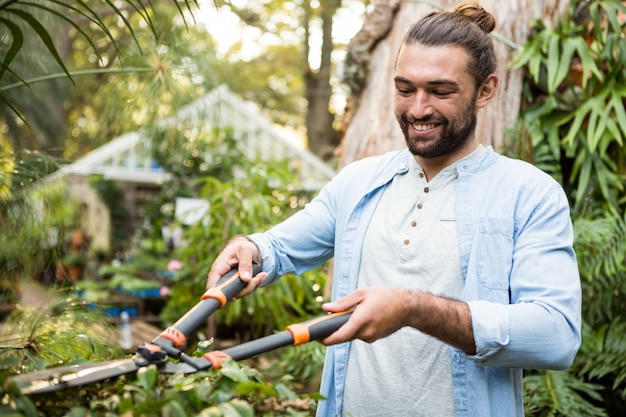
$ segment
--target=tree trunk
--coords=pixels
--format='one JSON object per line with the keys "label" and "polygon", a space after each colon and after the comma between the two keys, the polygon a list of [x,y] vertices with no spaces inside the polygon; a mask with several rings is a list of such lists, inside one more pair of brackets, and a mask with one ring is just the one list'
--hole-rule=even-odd
{"label": "tree trunk", "polygon": [[[367,67],[349,68],[351,74],[366,72],[361,90],[357,79],[357,89],[349,81],[353,94],[349,99],[343,130],[344,134],[339,152],[340,156],[340,168],[353,161],[366,157],[405,147],[405,142],[394,115],[394,97],[393,78],[396,55],[404,35],[410,25],[429,12],[437,10],[433,7],[419,2],[400,2],[388,0],[379,2],[355,38],[359,38],[358,46],[370,45],[373,49],[350,50],[351,55],[366,54],[368,59],[364,60],[353,59],[357,62],[364,62]],[[529,34],[529,25],[533,18],[541,18],[548,26],[567,10],[569,0],[509,0],[505,1],[483,0],[482,6],[496,17],[496,24],[494,41],[499,61],[498,73],[500,80],[499,91],[493,102],[479,113],[477,133],[481,143],[492,146],[497,149],[502,148],[505,143],[506,130],[515,127],[520,106],[523,70],[512,70],[507,66],[515,51],[515,46],[524,44]],[[376,16],[376,8],[387,8],[387,15],[393,19],[383,39],[374,39],[381,31],[371,34],[371,25],[374,20],[380,20],[380,15]],[[454,0],[440,0],[441,6],[448,9],[454,4]],[[378,22],[378,27],[384,27],[384,23]]]}
{"label": "tree trunk", "polygon": [[[326,0],[321,3],[322,39],[322,45],[320,67],[318,71],[313,71],[310,67],[306,72],[305,77],[308,106],[306,117],[308,149],[324,160],[330,160],[334,155],[334,151],[341,141],[339,135],[333,126],[334,116],[329,110],[329,104],[332,92],[330,81],[332,64],[331,57],[333,46],[332,35],[333,17],[341,4],[341,0]],[[307,57],[308,61],[308,47],[306,47]]]}

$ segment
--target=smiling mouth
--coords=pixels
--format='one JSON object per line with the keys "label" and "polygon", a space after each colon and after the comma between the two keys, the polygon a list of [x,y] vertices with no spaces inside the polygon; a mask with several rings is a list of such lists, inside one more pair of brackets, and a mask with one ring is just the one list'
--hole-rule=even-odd
{"label": "smiling mouth", "polygon": [[438,124],[431,123],[427,124],[419,123],[413,123],[412,125],[415,130],[420,131],[426,131],[432,129],[434,129],[437,125]]}

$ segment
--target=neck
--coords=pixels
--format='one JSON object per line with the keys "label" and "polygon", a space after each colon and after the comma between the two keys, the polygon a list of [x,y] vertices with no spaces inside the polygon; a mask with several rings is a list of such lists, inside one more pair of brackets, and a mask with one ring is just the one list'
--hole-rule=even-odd
{"label": "neck", "polygon": [[453,153],[432,158],[424,158],[415,154],[414,156],[417,162],[422,168],[428,181],[432,180],[441,170],[451,165],[461,159],[469,155],[479,147],[480,143],[474,138],[465,143],[462,147],[458,149]]}

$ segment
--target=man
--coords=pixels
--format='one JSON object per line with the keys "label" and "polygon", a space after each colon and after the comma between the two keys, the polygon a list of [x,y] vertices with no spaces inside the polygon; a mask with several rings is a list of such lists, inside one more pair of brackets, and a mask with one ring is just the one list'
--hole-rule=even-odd
{"label": "man", "polygon": [[[496,26],[493,16],[477,5],[461,5],[451,12],[430,14],[415,24],[408,32],[399,51],[395,67],[396,114],[409,149],[359,161],[345,167],[306,208],[267,232],[233,238],[216,260],[209,274],[209,286],[236,264],[247,284],[240,297],[288,272],[302,273],[334,257],[333,302],[322,305],[327,312],[355,309],[348,322],[322,342],[328,346],[320,393],[327,398],[318,405],[319,416],[523,416],[522,368],[557,369],[569,367],[580,345],[581,295],[567,198],[557,182],[531,165],[501,156],[481,145],[475,134],[477,112],[490,102],[497,90],[496,59],[489,33]],[[263,273],[250,277],[252,259],[263,265]]]}

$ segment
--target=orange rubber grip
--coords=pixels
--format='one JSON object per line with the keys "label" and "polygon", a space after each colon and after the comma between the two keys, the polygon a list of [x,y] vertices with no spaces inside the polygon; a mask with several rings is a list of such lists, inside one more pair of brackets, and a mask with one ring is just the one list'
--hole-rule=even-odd
{"label": "orange rubber grip", "polygon": [[173,327],[169,327],[163,331],[159,336],[165,339],[172,341],[176,347],[183,345],[186,341],[186,336],[180,331]]}
{"label": "orange rubber grip", "polygon": [[298,323],[287,326],[286,330],[292,334],[294,340],[293,345],[296,346],[310,342],[310,334],[309,330],[310,322],[305,323]]}
{"label": "orange rubber grip", "polygon": [[222,288],[223,288],[229,285],[234,281],[239,280],[239,273],[237,272],[223,282],[218,285],[214,286],[209,289],[202,295],[201,300],[204,300],[208,298],[212,298],[218,300],[220,303],[220,308],[224,307],[228,301],[227,297]]}
{"label": "orange rubber grip", "polygon": [[[307,343],[312,340],[316,340],[328,336],[347,320],[351,312],[352,311],[346,311],[344,312],[334,313],[324,316],[312,319],[301,323],[297,323],[287,326],[286,330],[290,332],[294,340],[293,346],[297,346],[301,344]],[[336,325],[332,323],[338,323]]]}
{"label": "orange rubber grip", "polygon": [[233,358],[231,356],[221,351],[210,351],[202,356],[211,363],[213,369],[217,370],[222,368],[222,360],[229,360]]}
{"label": "orange rubber grip", "polygon": [[147,343],[143,345],[145,348],[154,353],[156,352],[160,352],[162,350],[161,347],[152,343]]}

